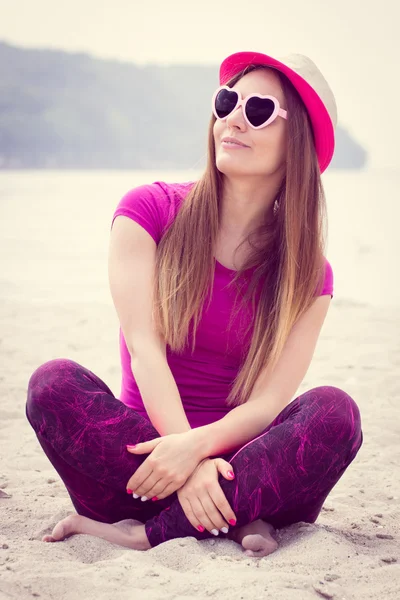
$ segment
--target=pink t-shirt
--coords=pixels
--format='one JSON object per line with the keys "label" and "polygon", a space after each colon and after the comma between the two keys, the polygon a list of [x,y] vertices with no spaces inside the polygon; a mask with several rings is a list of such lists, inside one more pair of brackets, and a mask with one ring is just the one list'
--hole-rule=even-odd
{"label": "pink t-shirt", "polygon": [[[229,392],[230,386],[238,371],[243,357],[243,349],[251,337],[252,327],[245,337],[244,332],[251,319],[251,309],[242,310],[232,322],[228,332],[229,319],[236,293],[234,288],[225,288],[236,272],[215,261],[216,265],[210,307],[206,310],[207,300],[197,330],[195,351],[191,355],[192,328],[189,329],[189,344],[184,354],[176,355],[167,344],[166,350],[168,363],[177,385],[187,417],[192,428],[208,424],[221,418],[232,409],[224,404]],[[141,225],[153,238],[158,245],[166,228],[175,217],[181,203],[195,182],[175,183],[156,182],[134,188],[127,192],[119,202],[113,216],[112,223],[118,214],[127,216]],[[130,357],[121,328],[119,337],[122,377],[120,400],[149,419],[131,369]],[[326,273],[324,286],[321,295],[328,294],[333,298],[333,273],[330,263],[326,260]],[[243,282],[249,281],[252,269],[243,275]]]}

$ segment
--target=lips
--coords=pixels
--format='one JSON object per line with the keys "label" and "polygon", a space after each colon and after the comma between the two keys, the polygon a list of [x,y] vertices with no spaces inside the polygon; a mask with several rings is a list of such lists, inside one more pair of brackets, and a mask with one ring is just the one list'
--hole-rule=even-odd
{"label": "lips", "polygon": [[232,137],[226,137],[222,138],[221,142],[227,142],[232,143],[238,145],[242,147],[250,147],[245,144],[241,142],[237,139]]}

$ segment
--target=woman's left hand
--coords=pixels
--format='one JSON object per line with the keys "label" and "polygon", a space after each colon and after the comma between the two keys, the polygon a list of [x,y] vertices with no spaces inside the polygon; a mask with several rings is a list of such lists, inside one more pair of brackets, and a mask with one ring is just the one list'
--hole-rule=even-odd
{"label": "woman's left hand", "polygon": [[207,458],[201,462],[187,481],[177,492],[178,499],[187,518],[194,527],[201,531],[207,530],[217,536],[220,529],[223,533],[227,533],[230,525],[236,525],[236,517],[218,481],[219,473],[227,480],[234,480],[233,468],[228,462],[221,458]]}
{"label": "woman's left hand", "polygon": [[137,496],[147,499],[155,497],[159,500],[167,497],[183,485],[204,457],[201,454],[199,444],[191,430],[183,433],[171,434],[138,444],[134,447],[127,446],[127,451],[136,454],[151,453],[127,482],[127,489],[131,490]]}

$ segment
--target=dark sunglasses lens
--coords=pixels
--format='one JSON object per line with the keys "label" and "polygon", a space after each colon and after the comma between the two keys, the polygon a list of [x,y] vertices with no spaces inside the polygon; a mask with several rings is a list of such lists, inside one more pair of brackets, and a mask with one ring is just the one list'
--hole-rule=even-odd
{"label": "dark sunglasses lens", "polygon": [[275,106],[274,102],[270,99],[253,97],[248,100],[246,104],[246,115],[249,121],[253,126],[257,127],[261,125],[267,121],[271,116],[274,112]]}
{"label": "dark sunglasses lens", "polygon": [[223,88],[217,95],[215,99],[215,111],[220,119],[227,117],[232,111],[235,107],[237,103],[238,97],[237,93],[234,91],[230,91]]}

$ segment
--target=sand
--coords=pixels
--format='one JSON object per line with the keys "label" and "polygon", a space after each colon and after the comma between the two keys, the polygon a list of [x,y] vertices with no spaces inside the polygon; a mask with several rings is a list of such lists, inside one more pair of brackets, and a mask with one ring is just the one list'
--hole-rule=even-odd
{"label": "sand", "polygon": [[87,599],[163,599],[216,598],[220,600],[271,598],[282,600],[318,598],[394,600],[400,598],[400,377],[400,310],[395,307],[378,308],[334,298],[317,346],[312,364],[296,395],[318,385],[333,385],[344,388],[357,402],[362,414],[364,443],[358,455],[329,496],[315,524],[298,523],[278,531],[279,549],[270,556],[260,559],[246,557],[240,546],[229,540],[215,539],[199,542],[193,538],[175,539],[145,552],[130,550],[87,535],[75,535],[62,542],[50,544],[40,540],[62,518],[75,512],[63,483],[43,452],[25,416],[26,389],[29,378],[36,367],[51,358],[66,357],[76,360],[99,375],[118,397],[120,382],[120,369],[118,351],[118,325],[112,303],[68,303],[61,306],[30,299],[27,294],[26,300],[3,299],[0,304],[0,352],[1,368],[0,443],[1,456],[0,479],[0,598]]}

